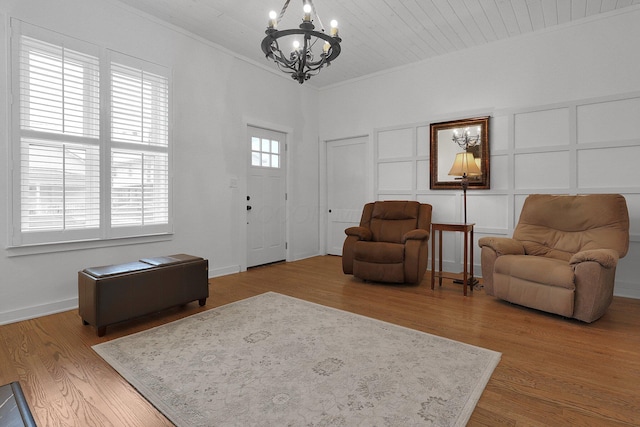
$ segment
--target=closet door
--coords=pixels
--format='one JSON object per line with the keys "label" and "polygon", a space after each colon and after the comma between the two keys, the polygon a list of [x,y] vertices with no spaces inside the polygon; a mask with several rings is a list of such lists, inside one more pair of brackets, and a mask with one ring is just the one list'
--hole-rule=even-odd
{"label": "closet door", "polygon": [[367,171],[367,149],[368,137],[361,137],[332,141],[328,141],[326,146],[327,154],[327,199],[328,203],[327,252],[333,255],[342,255],[342,246],[346,236],[344,230],[349,227],[359,225],[362,209],[366,201],[368,172]]}

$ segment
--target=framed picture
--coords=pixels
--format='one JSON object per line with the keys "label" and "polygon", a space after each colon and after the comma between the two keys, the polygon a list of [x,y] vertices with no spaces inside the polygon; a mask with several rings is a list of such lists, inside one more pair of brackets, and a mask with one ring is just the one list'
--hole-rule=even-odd
{"label": "framed picture", "polygon": [[468,178],[468,189],[490,189],[489,136],[489,117],[483,117],[457,120],[430,124],[430,189],[457,189],[461,187],[460,179]]}

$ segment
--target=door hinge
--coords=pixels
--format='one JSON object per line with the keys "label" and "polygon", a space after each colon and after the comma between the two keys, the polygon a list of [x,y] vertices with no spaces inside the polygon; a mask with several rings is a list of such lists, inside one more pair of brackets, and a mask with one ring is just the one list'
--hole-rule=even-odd
{"label": "door hinge", "polygon": [[288,193],[285,193],[285,201],[289,200],[288,199]]}

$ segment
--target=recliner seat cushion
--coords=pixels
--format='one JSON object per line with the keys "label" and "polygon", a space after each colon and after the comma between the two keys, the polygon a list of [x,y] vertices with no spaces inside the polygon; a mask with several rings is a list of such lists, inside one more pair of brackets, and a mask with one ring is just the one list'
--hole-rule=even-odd
{"label": "recliner seat cushion", "polygon": [[353,268],[354,270],[354,275],[362,279],[376,282],[397,283],[404,283],[404,267],[402,263],[394,264],[383,264],[360,261],[355,260]]}
{"label": "recliner seat cushion", "polygon": [[567,262],[558,259],[523,255],[506,255],[498,258],[495,263],[494,274],[494,293],[497,297],[513,303],[569,317],[573,314],[574,307],[575,279],[573,270]]}
{"label": "recliner seat cushion", "polygon": [[550,286],[502,274],[496,273],[494,276],[495,296],[506,301],[528,307],[568,317],[573,316],[574,310],[574,302],[575,290],[556,286]]}
{"label": "recliner seat cushion", "polygon": [[398,243],[376,242],[358,241],[354,247],[354,260],[358,261],[362,261],[370,263],[388,264],[399,263],[403,263],[404,259],[404,245]]}
{"label": "recliner seat cushion", "polygon": [[497,258],[494,268],[495,273],[511,276],[531,282],[552,286],[560,287],[572,290],[575,289],[575,278],[573,270],[567,262],[553,258],[539,257],[535,257],[524,255],[506,255]]}

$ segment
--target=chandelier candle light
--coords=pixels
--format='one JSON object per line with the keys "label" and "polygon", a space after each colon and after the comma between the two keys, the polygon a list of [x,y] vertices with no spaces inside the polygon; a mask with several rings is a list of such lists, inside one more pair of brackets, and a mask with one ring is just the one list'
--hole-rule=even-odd
{"label": "chandelier candle light", "polygon": [[[330,34],[326,34],[319,17],[311,0],[303,0],[303,19],[298,29],[277,30],[277,26],[284,15],[290,0],[286,0],[279,16],[275,11],[270,11],[266,36],[261,43],[261,47],[267,58],[273,59],[281,70],[291,75],[293,79],[302,84],[312,76],[318,74],[323,66],[328,65],[341,53],[340,41],[342,41],[338,34],[338,22],[332,19]],[[279,41],[292,40],[293,49],[288,55],[282,51]],[[313,12],[320,26],[321,31],[316,31],[311,16]],[[302,36],[303,43],[301,44],[298,36]]]}

